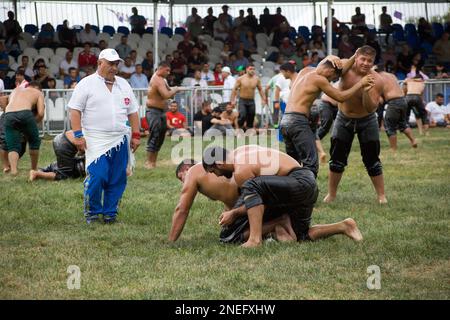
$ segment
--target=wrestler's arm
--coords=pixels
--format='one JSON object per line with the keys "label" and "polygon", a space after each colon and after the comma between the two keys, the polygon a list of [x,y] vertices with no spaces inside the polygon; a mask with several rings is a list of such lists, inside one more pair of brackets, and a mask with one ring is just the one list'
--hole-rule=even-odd
{"label": "wrestler's arm", "polygon": [[275,88],[274,99],[275,99],[274,103],[275,102],[274,108],[280,109],[278,108],[280,108],[280,104],[279,99],[280,101],[280,95],[281,91],[280,87],[276,85]]}
{"label": "wrestler's arm", "polygon": [[38,98],[36,106],[37,106],[37,113],[35,117],[37,123],[40,123],[44,117],[45,109],[44,97],[43,93],[39,92],[38,94]]}
{"label": "wrestler's arm", "polygon": [[362,99],[363,107],[370,113],[374,112],[378,107],[379,102],[379,98],[382,92],[382,87],[378,85],[379,86],[374,86],[368,90],[363,90],[362,97]]}
{"label": "wrestler's arm", "polygon": [[326,94],[326,95],[339,102],[343,102],[355,94],[358,90],[362,88],[363,82],[361,81],[357,82],[354,86],[346,90],[342,91],[337,89],[330,84],[327,79],[321,76],[316,76],[313,80],[313,84],[316,84],[318,88]]}
{"label": "wrestler's arm", "polygon": [[241,83],[241,78],[239,77],[236,81],[231,93],[230,101],[233,106],[236,104],[236,98],[238,89],[239,90]]}
{"label": "wrestler's arm", "polygon": [[166,99],[172,98],[176,93],[180,91],[179,87],[175,87],[170,89],[168,89],[166,85],[162,80],[158,79],[155,84],[158,91],[163,98]]}
{"label": "wrestler's arm", "polygon": [[262,87],[261,81],[262,80],[258,79],[257,88],[261,97],[262,100],[264,104],[268,104],[267,103],[266,95],[265,95],[263,90]]}
{"label": "wrestler's arm", "polygon": [[4,95],[6,96],[0,96],[0,109],[3,111],[5,111],[7,104],[8,106],[9,99],[9,95]]}
{"label": "wrestler's arm", "polygon": [[193,202],[198,191],[197,182],[193,174],[191,175],[189,171],[186,175],[179,201],[175,209],[172,219],[172,224],[169,236],[169,241],[175,242],[179,237],[183,229]]}

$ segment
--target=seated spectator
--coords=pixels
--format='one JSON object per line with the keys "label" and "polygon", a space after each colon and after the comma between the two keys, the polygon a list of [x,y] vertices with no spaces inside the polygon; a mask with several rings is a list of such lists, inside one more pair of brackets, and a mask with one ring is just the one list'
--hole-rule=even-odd
{"label": "seated spectator", "polygon": [[81,79],[79,75],[78,69],[74,67],[70,67],[69,70],[68,74],[64,76],[64,88],[68,89],[71,85],[74,82],[78,83]]}
{"label": "seated spectator", "polygon": [[312,52],[311,56],[311,60],[309,64],[310,67],[317,67],[320,61],[319,57],[319,53],[317,52]]}
{"label": "seated spectator", "polygon": [[204,63],[201,70],[201,79],[206,81],[208,85],[214,85],[214,75],[212,71],[211,71],[209,67],[210,67],[209,63]]}
{"label": "seated spectator", "polygon": [[420,38],[422,42],[425,41],[431,44],[434,42],[433,32],[431,24],[425,19],[426,18],[421,17],[418,22],[417,30]]}
{"label": "seated spectator", "polygon": [[244,69],[245,70],[249,63],[248,59],[244,56],[244,51],[239,49],[236,55],[236,59],[233,63],[232,65],[232,69],[236,69],[240,66],[242,66]]}
{"label": "seated spectator", "polygon": [[435,70],[433,73],[433,77],[431,78],[438,79],[445,79],[450,77],[450,76],[447,72],[444,65],[442,63],[438,62],[437,64],[436,62]]}
{"label": "seated spectator", "polygon": [[384,63],[384,70],[389,73],[391,73],[397,76],[398,80],[402,80],[406,78],[405,77],[404,73],[402,79],[397,73],[396,64],[389,60]]}
{"label": "seated spectator", "polygon": [[96,55],[92,52],[91,51],[91,46],[89,43],[85,43],[84,46],[84,50],[79,53],[78,60],[78,65],[80,70],[86,73],[89,73],[96,69],[97,63],[97,59]]}
{"label": "seated spectator", "polygon": [[42,89],[49,89],[48,82],[51,78],[48,73],[47,67],[44,65],[40,65],[37,70],[38,71],[36,75],[34,76],[32,80],[35,81],[39,82],[41,85]]}
{"label": "seated spectator", "polygon": [[249,30],[246,33],[245,37],[243,37],[243,42],[244,46],[243,50],[244,49],[250,53],[251,54],[256,53],[257,51],[257,45],[255,35],[253,31]]}
{"label": "seated spectator", "polygon": [[201,72],[200,70],[196,70],[194,73],[193,78],[190,83],[189,86],[194,87],[208,87],[208,83],[203,79],[201,77]]}
{"label": "seated spectator", "polygon": [[212,85],[217,86],[223,86],[224,82],[222,74],[222,65],[221,63],[217,63],[214,68],[213,77],[214,79]]}
{"label": "seated spectator", "polygon": [[100,52],[105,49],[107,48],[107,42],[104,40],[100,40],[98,44],[98,47]]}
{"label": "seated spectator", "polygon": [[304,38],[300,35],[295,39],[295,45],[296,49],[303,48],[305,50],[307,49],[307,45]]}
{"label": "seated spectator", "polygon": [[186,61],[184,59],[180,54],[181,53],[177,50],[176,49],[173,53],[172,57],[173,57],[171,64],[171,72],[175,77],[177,83],[181,83],[182,80],[187,71]]}
{"label": "seated spectator", "polygon": [[238,51],[241,50],[243,51],[243,54],[245,58],[249,59],[251,55],[251,52],[245,49],[244,43],[243,42],[239,42],[236,50],[235,51],[236,55]]}
{"label": "seated spectator", "polygon": [[349,39],[348,35],[345,34],[341,36],[340,39],[338,46],[338,56],[343,59],[347,59],[351,57],[355,51],[355,49],[353,45],[349,40]]}
{"label": "seated spectator", "polygon": [[131,75],[136,72],[135,66],[132,65],[130,57],[126,57],[123,64],[119,67],[119,76],[120,76],[126,79],[130,79]]}
{"label": "seated spectator", "polygon": [[133,50],[131,51],[129,56],[131,60],[131,63],[134,67],[137,63],[137,51],[135,50]]}
{"label": "seated spectator", "polygon": [[[49,92],[48,93],[48,98],[52,100],[53,102],[57,101],[55,100],[60,97],[60,93],[59,92],[51,91]],[[53,78],[49,78],[47,81],[47,89],[56,89],[56,80]]]}
{"label": "seated spectator", "polygon": [[312,47],[311,52],[316,52],[318,54],[318,58],[321,60],[321,59],[325,58],[326,55],[322,45],[324,44],[320,41],[314,41],[313,48]]}
{"label": "seated spectator", "polygon": [[16,59],[19,57],[22,52],[19,41],[18,40],[16,37],[11,37],[6,41],[5,46],[6,50],[10,56],[14,57]]}
{"label": "seated spectator", "polygon": [[297,70],[299,70],[303,69],[303,55],[305,52],[303,48],[297,48],[295,53],[289,57],[288,56],[288,60],[290,60],[294,61],[296,66]]}
{"label": "seated spectator", "polygon": [[412,56],[410,53],[410,49],[408,45],[407,44],[403,44],[402,46],[402,50],[397,57],[397,71],[403,73],[405,75],[410,71],[412,63]]}
{"label": "seated spectator", "polygon": [[178,111],[178,104],[176,100],[172,100],[169,106],[169,110],[166,114],[167,128],[168,128],[167,133],[168,136],[174,135],[176,133],[177,136],[185,137],[189,137],[192,135],[188,130],[186,118],[182,113]]}
{"label": "seated spectator", "polygon": [[196,70],[200,70],[204,62],[205,64],[205,59],[198,49],[199,48],[194,47],[192,50],[192,54],[190,56],[187,61],[188,69],[187,74],[188,72],[188,76],[192,76]]}
{"label": "seated spectator", "polygon": [[36,49],[40,49],[44,47],[48,47],[52,48],[56,47],[56,45],[54,41],[54,35],[55,31],[53,27],[50,23],[46,23],[41,29],[35,42],[34,46]]}
{"label": "seated spectator", "polygon": [[185,33],[183,37],[183,41],[179,42],[177,46],[177,48],[182,54],[185,59],[187,59],[189,58],[194,47],[194,45],[191,41],[191,38],[189,33]]}
{"label": "seated spectator", "polygon": [[87,42],[91,44],[91,46],[95,46],[98,45],[98,37],[95,31],[93,30],[92,29],[90,24],[86,22],[85,27],[85,28],[78,33],[78,42],[81,43],[85,43]]}
{"label": "seated spectator", "polygon": [[135,71],[130,78],[130,84],[132,88],[140,89],[144,88],[148,88],[148,80],[146,76],[143,72],[143,69],[141,64],[137,64],[135,67]]}
{"label": "seated spectator", "polygon": [[282,41],[282,43],[279,49],[280,54],[287,58],[293,55],[295,51],[295,49],[293,45],[291,43],[289,38],[287,37],[285,37]]}
{"label": "seated spectator", "polygon": [[69,73],[70,69],[73,68],[78,69],[78,62],[73,57],[73,52],[69,50],[69,51],[66,52],[65,57],[60,63],[59,68],[59,74],[62,79],[65,79],[63,78],[69,75]]}
{"label": "seated spectator", "polygon": [[447,69],[450,68],[450,47],[449,34],[448,32],[444,32],[439,40],[436,41],[433,47],[433,52],[436,56],[436,60],[444,65]]}
{"label": "seated spectator", "polygon": [[115,49],[119,55],[121,59],[124,59],[129,56],[129,55],[132,50],[132,48],[127,44],[128,38],[127,36],[123,35],[121,38],[121,43],[116,46]]}
{"label": "seated spectator", "polygon": [[29,83],[32,79],[25,74],[24,69],[23,67],[19,67],[15,73],[15,74],[11,79],[11,84],[13,84],[15,88],[22,84],[23,81],[25,81]]}
{"label": "seated spectator", "polygon": [[247,15],[245,18],[244,22],[244,26],[254,33],[256,33],[258,30],[258,20],[254,14],[253,15],[253,10],[252,8],[248,8],[247,11]]}
{"label": "seated spectator", "polygon": [[428,103],[425,108],[427,110],[430,121],[430,127],[434,127],[438,126],[441,127],[445,127],[450,126],[450,113],[449,106],[444,106],[444,98],[443,94],[439,93],[435,96],[435,100]]}
{"label": "seated spectator", "polygon": [[207,55],[209,51],[208,52],[208,47],[204,42],[204,37],[202,36],[198,36],[196,39],[194,46],[198,48],[204,55]]}
{"label": "seated spectator", "polygon": [[311,62],[311,60],[308,54],[309,53],[304,53],[303,56],[302,63],[304,67],[310,66]]}
{"label": "seated spectator", "polygon": [[5,75],[9,69],[9,59],[8,54],[6,51],[5,45],[3,41],[0,41],[0,70],[5,71]]}
{"label": "seated spectator", "polygon": [[39,70],[40,67],[42,66],[46,67],[45,62],[42,58],[40,58],[36,60],[33,66],[33,75],[34,73],[33,77],[38,74]]}
{"label": "seated spectator", "polygon": [[22,32],[22,29],[19,23],[15,18],[14,12],[12,11],[8,11],[7,16],[8,14],[8,19],[3,22],[3,25],[5,33],[5,37],[6,43],[9,39],[15,41],[19,40],[19,37]]}
{"label": "seated spectator", "polygon": [[272,42],[272,46],[276,47],[278,48],[281,44],[282,40],[287,37],[289,38],[289,25],[285,22],[284,22],[278,26],[279,27],[274,28],[274,33]]}
{"label": "seated spectator", "polygon": [[355,13],[357,13],[351,17],[352,28],[353,28],[357,30],[361,33],[362,33],[367,30],[367,27],[365,19],[365,15],[361,13],[361,11],[360,7],[356,7],[355,9]]}
{"label": "seated spectator", "polygon": [[367,38],[366,45],[368,45],[375,49],[376,53],[375,62],[373,63],[378,64],[381,58],[381,48],[379,43],[376,37],[376,34],[372,33],[367,34]]}
{"label": "seated spectator", "polygon": [[381,60],[384,65],[387,61],[391,61],[394,65],[397,64],[397,55],[396,57],[394,46],[388,46],[386,50],[387,51],[382,52],[381,56]]}
{"label": "seated spectator", "polygon": [[415,53],[412,58],[411,62],[411,66],[410,71],[412,75],[410,77],[410,73],[407,73],[407,78],[412,78],[415,76],[416,72],[423,72],[421,71],[424,64],[424,61],[420,53]]}
{"label": "seated spectator", "polygon": [[133,7],[132,10],[133,16],[132,14],[129,18],[129,22],[131,26],[131,32],[139,34],[141,37],[145,32],[145,28],[147,24],[147,19],[143,16],[138,14],[138,11],[136,7]]}
{"label": "seated spectator", "polygon": [[149,51],[146,52],[146,57],[143,59],[142,64],[144,74],[146,75],[149,80],[153,73],[153,66],[154,62],[153,57],[153,52],[149,50]]}
{"label": "seated spectator", "polygon": [[62,27],[58,33],[58,38],[60,42],[60,46],[64,47],[70,50],[73,50],[77,43],[77,39],[75,31],[71,28],[69,26],[68,20],[64,20],[63,22],[63,26]]}
{"label": "seated spectator", "polygon": [[203,135],[212,125],[211,121],[212,117],[211,112],[211,101],[207,100],[202,102],[201,109],[194,116],[194,122],[195,128],[201,130],[202,134]]}
{"label": "seated spectator", "polygon": [[32,78],[34,75],[33,69],[29,66],[29,57],[25,55],[22,55],[21,60],[21,64],[18,68],[23,67],[24,71],[26,76]]}
{"label": "seated spectator", "polygon": [[214,38],[225,42],[228,40],[229,34],[231,30],[231,26],[226,15],[221,14],[218,20],[214,22],[213,29],[214,27]]}
{"label": "seated spectator", "polygon": [[411,79],[409,78],[414,78],[419,75],[420,75],[423,80],[428,80],[429,78],[423,71],[422,73],[421,67],[422,66],[418,65],[413,64],[409,73],[407,73],[406,78]]}
{"label": "seated spectator", "polygon": [[214,32],[214,28],[213,26],[215,22],[217,19],[218,18],[213,15],[213,8],[211,7],[210,6],[207,10],[208,15],[207,16],[203,18],[203,27],[204,33],[208,34],[212,36],[213,36]]}
{"label": "seated spectator", "polygon": [[203,21],[201,17],[198,14],[197,8],[193,7],[191,10],[191,15],[187,17],[187,19],[185,25],[186,25],[189,32],[193,38],[196,38],[201,33],[202,29]]}
{"label": "seated spectator", "polygon": [[379,19],[380,26],[379,27],[379,32],[386,33],[385,42],[387,46],[388,43],[389,36],[392,32],[392,18],[389,14],[385,13],[387,12],[387,8],[388,7],[384,6],[382,8],[382,14],[380,14]]}
{"label": "seated spectator", "polygon": [[359,29],[353,28],[351,31],[349,38],[349,42],[352,44],[355,49],[362,47],[365,43],[364,38],[358,34],[360,33]]}
{"label": "seated spectator", "polygon": [[222,109],[219,107],[215,107],[212,111],[211,116],[212,114],[212,119],[210,120],[212,125],[204,134],[206,136],[234,136],[234,130],[232,124],[232,122],[228,119],[222,116]]}

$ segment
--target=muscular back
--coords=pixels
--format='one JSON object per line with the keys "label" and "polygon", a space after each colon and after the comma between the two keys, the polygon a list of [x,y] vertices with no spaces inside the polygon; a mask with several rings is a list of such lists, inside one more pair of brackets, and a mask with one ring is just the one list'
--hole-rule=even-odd
{"label": "muscular back", "polygon": [[240,83],[240,95],[239,93],[240,98],[247,99],[254,99],[255,95],[255,90],[257,87],[260,80],[257,76],[254,76],[250,77],[250,76],[246,74],[240,77],[236,80]]}
{"label": "muscular back", "polygon": [[[352,96],[343,102],[338,105],[339,110],[349,117],[356,118],[361,118],[367,116],[369,113],[363,104],[363,88],[361,88]],[[342,76],[338,87],[342,90],[346,90],[350,88],[363,78],[365,75],[358,74],[355,70],[355,66],[353,66],[346,74]],[[377,72],[371,70],[367,73],[374,77],[375,83],[373,87],[368,91],[372,91],[373,96],[378,96],[378,98],[374,99],[378,102],[383,90],[383,81],[381,77]]]}
{"label": "muscular back", "polygon": [[42,92],[32,87],[22,88],[24,87],[15,88],[9,97],[9,101],[6,107],[5,112],[13,112],[25,110],[32,110],[34,106],[38,106],[38,102],[43,104],[43,97]]}
{"label": "muscular back", "polygon": [[234,168],[235,166],[234,177],[236,182],[240,187],[246,180],[263,175],[270,175],[287,176],[292,169],[302,167],[295,159],[284,153],[274,149],[266,148],[255,145],[247,145],[235,149],[230,156],[234,159]]}
{"label": "muscular back", "polygon": [[162,109],[166,108],[167,99],[166,99],[162,96],[161,91],[162,90],[161,86],[165,86],[168,89],[170,89],[167,84],[167,83],[164,78],[160,76],[155,73],[152,77],[149,84],[147,103],[148,108],[149,107],[156,107]]}
{"label": "muscular back", "polygon": [[397,79],[393,74],[385,72],[381,72],[379,73],[382,78],[383,82],[383,96],[385,101],[405,96],[402,89],[398,83]]}
{"label": "muscular back", "polygon": [[421,79],[409,79],[405,81],[405,83],[407,87],[407,94],[413,94],[422,95],[424,91],[425,87],[425,82]]}

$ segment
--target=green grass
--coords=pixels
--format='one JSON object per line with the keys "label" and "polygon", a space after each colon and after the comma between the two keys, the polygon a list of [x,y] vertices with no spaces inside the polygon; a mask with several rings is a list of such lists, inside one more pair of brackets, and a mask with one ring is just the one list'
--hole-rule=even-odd
{"label": "green grass", "polygon": [[[389,153],[386,136],[382,134],[382,156],[389,205],[377,206],[375,193],[361,161],[356,138],[335,204],[327,205],[320,202],[326,193],[327,167],[321,167],[318,180],[320,191],[319,200],[313,214],[313,223],[331,223],[351,216],[357,221],[364,237],[363,243],[355,243],[342,235],[311,243],[290,244],[268,243],[256,250],[245,250],[236,246],[226,246],[218,243],[220,204],[198,195],[181,237],[177,243],[171,244],[166,241],[181,185],[174,175],[175,165],[170,163],[170,143],[166,142],[160,156],[160,167],[153,171],[142,170],[145,153],[144,145],[138,151],[138,169],[130,180],[121,205],[120,224],[88,226],[84,223],[82,211],[82,181],[44,182],[27,183],[28,156],[21,161],[19,178],[0,176],[0,299],[333,299],[450,299],[450,208],[450,129],[434,129],[429,137],[420,137],[418,150],[411,149],[404,135],[399,135],[399,151],[396,157]],[[368,290],[366,284],[369,265],[378,265],[381,269],[381,290]],[[67,290],[68,265],[78,265],[81,270],[81,290]],[[44,165],[53,160],[51,141],[44,141],[39,165]],[[325,140],[325,150],[329,149],[329,136]]]}

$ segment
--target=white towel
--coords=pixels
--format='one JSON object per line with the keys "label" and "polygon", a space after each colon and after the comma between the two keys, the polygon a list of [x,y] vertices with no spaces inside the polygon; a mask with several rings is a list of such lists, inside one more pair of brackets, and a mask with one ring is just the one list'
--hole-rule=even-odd
{"label": "white towel", "polygon": [[[118,147],[124,142],[124,137],[127,136],[129,137],[129,132],[107,132],[87,130],[82,130],[86,140],[86,150],[85,154],[86,158],[86,168],[88,168],[91,163],[96,161],[103,155],[107,155],[113,148]],[[128,148],[130,151],[130,145],[128,142]],[[129,157],[129,165],[131,160]]]}

